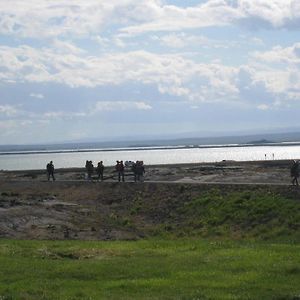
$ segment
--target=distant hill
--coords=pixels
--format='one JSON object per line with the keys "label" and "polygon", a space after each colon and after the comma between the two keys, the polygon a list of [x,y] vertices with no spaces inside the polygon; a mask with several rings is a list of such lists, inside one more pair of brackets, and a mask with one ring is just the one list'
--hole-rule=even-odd
{"label": "distant hill", "polygon": [[249,144],[263,144],[274,143],[274,141],[266,140],[267,139],[262,139],[260,140],[253,141],[246,143]]}

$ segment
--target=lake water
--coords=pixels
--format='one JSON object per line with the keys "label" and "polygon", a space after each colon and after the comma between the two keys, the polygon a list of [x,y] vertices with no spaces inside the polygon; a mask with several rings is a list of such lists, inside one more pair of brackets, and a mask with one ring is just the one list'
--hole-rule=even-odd
{"label": "lake water", "polygon": [[269,160],[273,159],[273,153],[275,159],[300,159],[300,145],[292,146],[283,145],[281,146],[268,146],[234,147],[199,148],[177,149],[158,149],[107,151],[87,152],[57,153],[20,154],[0,155],[0,170],[19,170],[44,169],[47,163],[52,159],[56,168],[79,167],[85,167],[85,160],[92,160],[95,166],[98,161],[102,160],[105,166],[110,166],[115,165],[116,160],[133,160],[143,160],[146,165],[155,164],[193,163],[210,162],[218,162],[224,160],[249,161],[260,160],[265,160],[265,153]]}

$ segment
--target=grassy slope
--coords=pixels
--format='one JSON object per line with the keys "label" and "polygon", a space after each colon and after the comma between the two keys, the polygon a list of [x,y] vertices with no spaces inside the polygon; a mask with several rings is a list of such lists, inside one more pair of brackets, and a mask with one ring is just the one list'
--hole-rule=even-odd
{"label": "grassy slope", "polygon": [[[28,241],[0,240],[0,299],[133,299],[300,299],[300,238],[299,234],[300,218],[300,204],[297,190],[291,189],[282,191],[272,188],[260,187],[233,189],[229,186],[223,187],[201,187],[200,189],[187,185],[164,186],[157,190],[157,186],[146,185],[131,191],[123,199],[105,205],[106,214],[102,216],[107,224],[113,228],[124,228],[129,231],[140,232],[151,239],[128,242]],[[126,186],[118,185],[118,193]],[[105,200],[104,186],[101,194]],[[95,216],[99,213],[95,207]]]}
{"label": "grassy slope", "polygon": [[[244,238],[300,241],[300,189],[287,186],[283,187],[265,186],[232,186],[228,185],[220,186],[177,184],[135,184],[102,183],[89,184],[85,182],[76,184],[58,182],[54,184],[42,183],[29,185],[12,183],[0,186],[0,205],[3,209],[0,213],[0,236],[7,237],[49,239],[65,239],[63,232],[67,227],[69,232],[67,237],[73,239],[101,239],[105,240],[122,239],[138,239],[142,237],[173,236],[179,237],[190,236],[205,237]],[[66,204],[51,204],[57,200]]]}
{"label": "grassy slope", "polygon": [[[208,236],[224,236],[232,238],[238,238],[273,239],[280,239],[300,241],[300,201],[289,197],[283,196],[273,191],[267,191],[263,189],[259,189],[250,191],[230,191],[225,193],[218,188],[214,188],[202,193],[202,195],[183,203],[183,205],[177,208],[177,212],[178,216],[181,220],[179,226],[175,226],[176,232],[182,232],[182,234]],[[172,223],[170,221],[170,230],[173,230]]]}
{"label": "grassy slope", "polygon": [[120,213],[116,212],[108,216],[108,220],[121,226],[139,230],[142,228],[146,236],[206,237],[218,237],[234,239],[247,238],[247,239],[270,240],[300,241],[300,203],[298,193],[291,190],[282,192],[275,189],[264,187],[254,187],[250,189],[241,188],[240,190],[227,187],[211,187],[195,190],[190,186],[173,187],[173,195],[164,191],[157,195],[151,196],[145,192],[134,196],[128,209]]}
{"label": "grassy slope", "polygon": [[279,244],[239,241],[221,241],[182,239],[172,240],[152,240],[132,242],[29,241],[1,240],[0,245],[0,299],[144,299],[299,299],[300,295],[299,277],[300,273],[300,245]]}

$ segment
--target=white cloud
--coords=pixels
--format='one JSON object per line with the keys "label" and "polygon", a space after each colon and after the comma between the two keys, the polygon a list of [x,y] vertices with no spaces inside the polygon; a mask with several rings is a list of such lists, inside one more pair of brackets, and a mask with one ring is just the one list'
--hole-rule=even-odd
{"label": "white cloud", "polygon": [[269,110],[270,109],[269,105],[263,104],[261,104],[257,106],[257,109],[265,111],[265,110]]}
{"label": "white cloud", "polygon": [[[85,112],[75,112],[57,111],[51,111],[43,114],[43,118],[51,120],[52,119],[69,119],[86,117],[87,115],[87,113]],[[37,114],[36,117],[39,117]]]}
{"label": "white cloud", "polygon": [[140,34],[145,32],[164,31],[177,31],[186,29],[199,28],[214,26],[221,26],[233,24],[238,24],[253,28],[263,28],[267,27],[272,28],[300,28],[300,5],[298,0],[213,0],[209,0],[204,3],[193,7],[181,8],[174,6],[167,5],[159,7],[160,13],[150,21],[140,24],[126,27],[121,30],[130,34]]}
{"label": "white cloud", "polygon": [[150,105],[144,102],[140,101],[141,102],[135,101],[97,101],[93,110],[91,110],[91,113],[99,111],[115,111],[134,110],[151,110],[152,108]]}
{"label": "white cloud", "polygon": [[[21,82],[55,82],[68,85],[72,87],[92,87],[104,85],[117,85],[130,82],[136,82],[148,85],[155,85],[161,93],[166,93],[178,96],[187,96],[196,99],[206,101],[219,100],[235,90],[231,81],[234,74],[234,68],[224,66],[220,64],[198,64],[193,61],[176,54],[156,54],[145,51],[135,51],[124,53],[105,54],[100,57],[70,54],[62,56],[53,49],[47,48],[39,49],[34,49],[27,46],[22,46],[17,48],[4,47],[0,47],[0,63],[0,67],[7,70],[2,75],[7,80],[13,80]],[[204,91],[206,87],[205,95],[201,97]]]}
{"label": "white cloud", "polygon": [[[241,20],[242,22],[246,21],[249,26],[253,27],[257,27],[266,25],[274,27],[274,28],[291,27],[295,26],[299,28],[300,14],[299,7],[300,9],[299,0],[271,0],[273,1],[265,0],[237,0],[238,8],[244,16]],[[265,24],[261,23],[264,22]]]}
{"label": "white cloud", "polygon": [[160,5],[160,1],[152,0],[122,0],[124,1],[114,0],[107,1],[99,0],[73,0],[70,4],[70,0],[50,0],[46,1],[32,0],[22,1],[24,0],[16,0],[7,2],[2,0],[0,3],[0,33],[10,35],[14,34],[23,37],[31,37],[38,38],[66,36],[69,35],[83,37],[94,33],[98,34],[108,26],[115,24],[129,24],[139,22],[148,21],[151,16],[159,13]]}
{"label": "white cloud", "polygon": [[0,105],[0,115],[4,115],[10,117],[16,115],[18,113],[18,109],[16,107],[9,105]]}
{"label": "white cloud", "polygon": [[285,48],[281,46],[277,46],[272,49],[273,50],[262,52],[254,52],[253,57],[267,63],[273,63],[296,64],[300,64],[300,43],[297,43],[293,45],[293,46]]}
{"label": "white cloud", "polygon": [[44,99],[45,98],[43,94],[39,93],[30,93],[30,97],[40,99]]}
{"label": "white cloud", "polygon": [[265,84],[267,89],[273,93],[280,95],[282,99],[300,100],[300,44],[297,43],[289,47],[284,48],[280,46],[275,46],[272,50],[263,52],[256,52],[252,55],[256,63],[256,80],[263,81]]}
{"label": "white cloud", "polygon": [[[47,48],[35,49],[29,46],[11,47],[0,46],[0,67],[2,71],[0,81],[31,82],[35,83],[44,82],[53,82],[75,87],[115,86],[123,84],[134,83],[155,86],[161,94],[167,94],[178,97],[184,101],[189,100],[194,103],[205,102],[221,102],[244,101],[258,103],[265,102],[267,98],[269,102],[275,103],[279,101],[291,100],[295,101],[299,100],[300,90],[300,58],[299,43],[288,47],[275,47],[269,51],[253,53],[252,58],[248,63],[239,67],[228,66],[217,60],[212,63],[198,63],[191,59],[179,54],[160,54],[143,51],[132,51],[116,53],[102,54],[98,56],[90,56],[83,52],[67,53],[63,55],[55,48]],[[114,104],[104,102],[102,110],[110,110],[115,108]],[[59,115],[49,115],[46,117],[59,117]],[[124,102],[122,107],[129,105]]]}
{"label": "white cloud", "polygon": [[191,45],[196,46],[202,46],[207,47],[205,46],[211,45],[211,43],[209,39],[203,36],[190,35],[186,35],[188,34],[181,32],[183,33],[173,33],[159,37],[153,37],[153,39],[159,40],[162,44],[168,47],[175,48],[183,48]]}
{"label": "white cloud", "polygon": [[221,26],[238,23],[252,27],[299,28],[300,14],[300,5],[298,0],[208,0],[201,4],[184,8],[173,5],[164,4],[164,1],[154,0],[112,0],[108,1],[100,0],[51,0],[46,1],[34,0],[21,0],[7,1],[1,0],[0,5],[0,34],[13,35],[21,37],[45,38],[72,37],[86,37],[90,35],[99,35],[108,28],[112,26],[127,34],[138,34],[146,32],[165,31],[172,31],[213,26]]}
{"label": "white cloud", "polygon": [[143,22],[142,24],[134,25],[123,28],[122,31],[131,34],[140,34],[145,32],[164,31],[172,31],[213,26],[220,26],[225,25],[240,17],[240,12],[235,8],[227,4],[226,1],[218,0],[210,0],[203,4],[192,7],[182,8],[171,5],[159,6],[159,13],[151,20],[147,22]]}
{"label": "white cloud", "polygon": [[53,48],[58,52],[62,54],[79,54],[79,55],[84,53],[86,52],[82,49],[73,44],[72,42],[59,40],[60,39],[55,39],[53,42]]}

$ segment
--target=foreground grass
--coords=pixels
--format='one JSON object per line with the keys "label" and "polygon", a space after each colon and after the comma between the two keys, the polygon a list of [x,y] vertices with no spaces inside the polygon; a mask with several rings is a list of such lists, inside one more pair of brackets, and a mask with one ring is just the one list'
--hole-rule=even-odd
{"label": "foreground grass", "polygon": [[195,235],[206,237],[219,236],[231,238],[248,238],[264,240],[273,240],[300,241],[300,203],[299,199],[281,195],[276,192],[263,189],[223,192],[217,188],[212,188],[189,201],[183,201],[182,205],[177,208],[178,215],[181,219],[179,226],[175,226],[170,217],[166,223],[170,228],[169,232],[181,233],[188,236]]}
{"label": "foreground grass", "polygon": [[252,242],[248,241],[226,241],[183,239],[171,240],[158,240],[153,239],[133,242],[35,241],[0,240],[0,299],[154,299],[300,299],[300,244]]}

